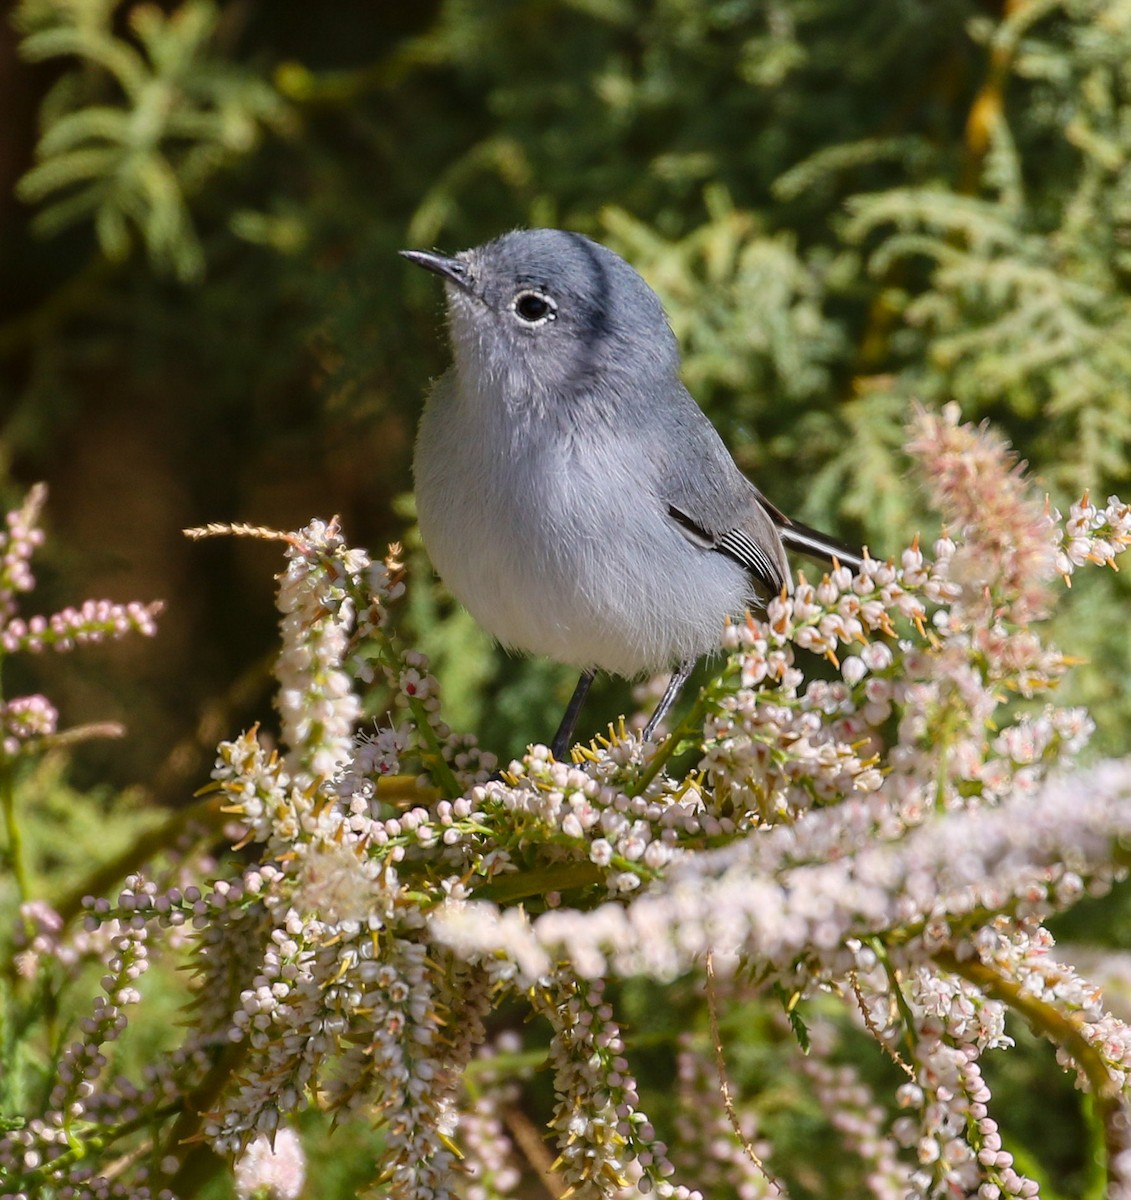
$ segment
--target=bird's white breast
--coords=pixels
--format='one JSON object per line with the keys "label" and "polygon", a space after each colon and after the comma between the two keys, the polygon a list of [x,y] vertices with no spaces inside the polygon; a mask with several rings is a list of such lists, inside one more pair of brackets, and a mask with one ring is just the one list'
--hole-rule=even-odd
{"label": "bird's white breast", "polygon": [[627,676],[664,669],[717,648],[726,615],[739,615],[749,601],[750,583],[741,567],[721,554],[691,546],[671,520],[637,433],[593,429],[581,440],[558,421],[544,421],[531,409],[518,418],[490,396],[461,397],[452,374],[438,382],[422,416],[414,463],[418,517],[425,546],[438,573],[478,622],[502,644],[583,668],[596,668]]}

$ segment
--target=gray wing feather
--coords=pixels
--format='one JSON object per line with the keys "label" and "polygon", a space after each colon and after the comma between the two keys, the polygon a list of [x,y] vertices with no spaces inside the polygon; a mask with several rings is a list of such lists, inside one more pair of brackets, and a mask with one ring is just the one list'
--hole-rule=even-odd
{"label": "gray wing feather", "polygon": [[717,432],[681,384],[665,414],[672,421],[663,440],[665,451],[661,463],[661,499],[668,504],[668,513],[686,537],[702,547],[727,555],[745,567],[761,590],[774,595],[788,585],[789,569],[773,509],[738,469]]}
{"label": "gray wing feather", "polygon": [[719,435],[690,394],[675,380],[664,404],[654,402],[636,415],[642,429],[659,420],[663,426],[652,434],[652,451],[659,473],[660,498],[667,506],[668,514],[684,536],[701,548],[725,554],[743,566],[763,593],[777,594],[792,581],[785,548],[826,563],[837,561],[855,571],[861,570],[865,556],[860,549],[791,519],[770,502],[739,470]]}
{"label": "gray wing feather", "polygon": [[737,528],[727,532],[717,540],[716,549],[731,556],[748,569],[752,574],[761,579],[770,587],[780,592],[784,580],[780,563],[776,560],[743,529]]}

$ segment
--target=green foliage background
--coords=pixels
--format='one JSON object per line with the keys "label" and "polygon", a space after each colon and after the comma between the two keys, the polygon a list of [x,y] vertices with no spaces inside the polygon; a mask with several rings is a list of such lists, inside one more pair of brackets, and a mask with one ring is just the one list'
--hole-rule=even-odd
{"label": "green foliage background", "polygon": [[[34,479],[50,483],[53,531],[40,565],[39,600],[52,609],[93,594],[169,601],[158,641],[8,666],[6,695],[41,689],[59,703],[64,723],[124,718],[130,738],[81,758],[80,778],[143,783],[159,801],[178,803],[206,778],[215,741],[269,712],[265,658],[274,644],[273,547],[243,542],[187,543],[179,529],[217,519],[290,527],[339,512],[355,545],[406,539],[411,556],[410,633],[432,657],[450,716],[504,755],[550,734],[572,683],[568,670],[499,654],[432,579],[412,526],[409,462],[421,395],[446,364],[438,284],[396,258],[401,246],[463,249],[516,225],[557,224],[592,234],[630,258],[661,293],[685,352],[685,377],[745,468],[782,508],[886,554],[906,545],[924,520],[898,448],[910,404],[951,400],[1002,425],[1060,505],[1090,489],[1128,493],[1131,433],[1131,0],[421,0],[413,2],[242,0],[144,5],[101,0],[21,0],[0,40],[0,499],[12,503]],[[1090,660],[1073,685],[1098,718],[1102,750],[1124,752],[1131,709],[1127,582],[1098,572],[1075,587],[1061,641]],[[1025,1083],[1018,1083],[1018,1127],[1033,1148],[1051,1137]],[[631,704],[626,686],[606,683],[589,712],[595,728]]]}
{"label": "green foliage background", "polygon": [[[289,526],[338,511],[354,541],[412,540],[409,467],[414,424],[428,380],[446,365],[437,286],[394,256],[405,245],[460,249],[519,224],[559,224],[593,234],[629,257],[661,292],[685,351],[685,377],[747,469],[782,508],[888,553],[905,544],[921,523],[897,448],[909,404],[953,398],[1002,424],[1061,504],[1088,485],[1103,495],[1126,483],[1131,422],[1131,108],[1131,3],[1121,1],[816,0],[448,0],[417,4],[247,2],[134,5],[102,0],[23,0],[7,47],[8,181],[18,186],[2,210],[0,346],[3,466],[16,484],[43,477],[54,487],[59,600],[89,589],[172,598],[158,655],[99,662],[86,679],[49,678],[75,719],[117,709],[137,732],[132,771],[152,771],[159,751],[189,733],[198,710],[271,644],[269,556],[259,548],[182,544],[179,527],[213,519]],[[427,561],[414,552],[416,633],[435,661],[454,720],[477,728],[505,754],[547,733],[569,684],[565,671],[501,657],[428,579]],[[1126,584],[1097,580],[1070,615],[1074,643],[1098,665],[1079,678],[1112,748],[1127,721]],[[630,702],[620,688],[594,709],[606,719]]]}

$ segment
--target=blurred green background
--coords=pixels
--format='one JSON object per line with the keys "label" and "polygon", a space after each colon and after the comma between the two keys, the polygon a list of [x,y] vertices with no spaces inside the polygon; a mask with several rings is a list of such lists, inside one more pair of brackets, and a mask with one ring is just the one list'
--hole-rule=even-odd
{"label": "blurred green background", "polygon": [[[428,382],[447,365],[439,284],[395,256],[405,246],[460,250],[518,225],[556,224],[593,235],[628,257],[660,292],[685,352],[685,378],[751,476],[785,510],[888,555],[934,527],[899,448],[911,404],[951,401],[1002,426],[1056,505],[1131,487],[1131,0],[424,0],[130,4],[104,0],[20,0],[0,23],[0,500],[10,507],[36,479],[50,484],[48,543],[37,557],[36,609],[49,611],[91,596],[167,600],[159,637],[4,663],[4,696],[42,690],[60,707],[63,724],[122,719],[127,740],[78,746],[72,770],[55,758],[21,792],[42,870],[57,888],[128,844],[143,818],[119,790],[138,782],[161,803],[181,803],[207,779],[215,742],[270,714],[269,656],[277,642],[272,577],[282,564],[278,546],[231,539],[189,542],[180,529],[215,520],[292,528],[338,512],[350,540],[380,555],[392,538],[407,542],[412,577],[398,619],[407,638],[431,654],[449,717],[505,756],[551,733],[574,681],[568,669],[499,654],[435,582],[414,534],[409,471],[414,428]],[[1092,705],[1101,752],[1126,753],[1131,659],[1126,574],[1079,572],[1057,615],[1056,641],[1085,660],[1063,697]],[[1011,1055],[992,1080],[1018,1151],[1039,1156],[1066,1196],[1086,1194],[1087,1146],[1071,1085],[1043,1047],[1037,1087],[1026,1054]],[[1066,937],[1126,946],[1131,912],[1126,896],[1078,907],[1060,926]],[[634,1026],[660,1036],[684,1009],[643,991],[626,999]],[[795,1160],[842,1161],[786,1103],[777,1142],[802,1139]],[[633,704],[626,685],[603,682],[586,713],[588,733]],[[776,1060],[746,1064],[762,1090],[795,1086]],[[740,1041],[755,1055],[760,1035],[741,1013]]]}
{"label": "blurred green background", "polygon": [[[182,799],[207,776],[211,744],[270,711],[265,659],[276,640],[271,585],[279,548],[245,541],[187,542],[179,530],[213,520],[291,527],[339,512],[350,540],[380,554],[390,539],[407,539],[413,571],[402,626],[433,659],[453,723],[475,729],[504,756],[550,734],[572,683],[569,670],[499,654],[433,582],[413,534],[409,470],[414,426],[428,381],[446,366],[439,285],[395,256],[404,245],[456,251],[518,225],[555,224],[589,233],[626,255],[661,293],[685,352],[685,378],[751,476],[785,510],[889,554],[930,526],[900,452],[903,419],[913,401],[959,400],[966,414],[999,422],[1057,502],[1126,488],[1131,420],[1131,2],[940,0],[439,0],[311,5],[283,0],[143,5],[96,0],[22,0],[0,31],[0,494],[9,504],[39,478],[51,485],[49,546],[39,559],[39,603],[55,608],[91,595],[169,601],[157,641],[8,664],[7,695],[42,689],[59,704],[65,724],[113,717],[128,723],[129,741],[81,750],[80,776],[148,782],[163,800]],[[1121,749],[1128,716],[1127,584],[1115,577],[1078,582],[1063,610],[1061,644],[1093,661],[1076,676],[1073,696],[1094,703],[1105,749]],[[588,712],[593,731],[631,704],[626,686],[606,684]]]}

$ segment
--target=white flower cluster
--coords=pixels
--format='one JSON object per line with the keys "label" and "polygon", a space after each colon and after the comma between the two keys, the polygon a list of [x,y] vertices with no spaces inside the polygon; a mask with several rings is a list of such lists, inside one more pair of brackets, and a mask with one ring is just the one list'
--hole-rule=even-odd
{"label": "white flower cluster", "polygon": [[622,1191],[651,1192],[678,1200],[702,1200],[701,1194],[668,1182],[674,1170],[663,1144],[639,1107],[638,1089],[623,1055],[625,1046],[599,982],[579,983],[568,973],[544,980],[534,991],[534,1008],[548,1018],[553,1029],[550,1051],[557,1102],[552,1123],[558,1134],[558,1171],[571,1192],[581,1197],[613,1195]]}
{"label": "white flower cluster", "polygon": [[305,1158],[298,1135],[292,1128],[285,1126],[276,1131],[272,1139],[261,1134],[237,1160],[233,1173],[238,1200],[298,1200],[302,1193],[306,1175]]}
{"label": "white flower cluster", "polygon": [[[310,1090],[317,1086],[326,1105],[336,1111],[379,1115],[383,1120],[387,1195],[447,1197],[456,1161],[447,1141],[457,1119],[454,1097],[461,1069],[482,1037],[481,1017],[490,998],[481,973],[454,963],[447,988],[438,988],[426,945],[401,934],[415,923],[412,910],[398,914],[401,901],[392,890],[369,892],[374,910],[365,920],[345,919],[323,922],[290,908],[276,915],[270,939],[249,986],[242,991],[228,1039],[247,1042],[252,1068],[217,1116],[207,1118],[202,1130],[216,1148],[239,1154],[258,1137],[272,1137],[288,1115],[304,1107]],[[343,879],[308,882],[307,902],[339,903]],[[264,881],[266,898],[279,878]]]}
{"label": "white flower cluster", "polygon": [[[1116,496],[1109,496],[1105,506],[1100,507],[1093,503],[1087,493],[1080,501],[1072,505],[1064,525],[1065,536],[1057,554],[1057,569],[1068,579],[1078,567],[1088,563],[1114,567],[1116,556],[1131,544],[1131,506]],[[1055,515],[1061,520],[1060,512]]]}
{"label": "white flower cluster", "polygon": [[560,908],[520,922],[501,922],[491,904],[469,901],[432,917],[433,934],[465,956],[491,958],[501,953],[524,967],[524,981],[530,986],[560,958],[588,979],[616,975],[671,979],[692,968],[709,947],[722,963],[755,962],[786,977],[803,962],[805,971],[842,977],[858,966],[853,941],[903,930],[901,954],[914,962],[949,944],[958,955],[983,953],[978,933],[993,914],[1005,911],[1015,918],[1042,918],[1073,903],[1086,883],[1093,893],[1119,876],[1119,840],[1131,836],[1131,760],[1118,760],[1080,774],[1054,778],[1034,794],[1015,797],[998,807],[940,813],[896,839],[877,840],[879,796],[812,812],[724,850],[679,857],[662,879],[628,905],[608,903],[589,911]]}
{"label": "white flower cluster", "polygon": [[681,839],[699,839],[733,830],[733,824],[725,824],[705,811],[697,790],[681,799],[664,785],[637,796],[600,779],[598,771],[556,762],[544,746],[533,746],[523,761],[509,765],[510,784],[495,780],[472,790],[471,797],[496,827],[509,832],[516,849],[498,849],[492,866],[497,871],[505,860],[507,870],[518,870],[524,844],[535,846],[551,861],[592,864],[612,893],[628,893],[638,888],[643,878],[663,869],[671,860]]}
{"label": "white flower cluster", "polygon": [[6,514],[3,527],[0,531],[0,622],[7,622],[16,612],[15,594],[30,591],[34,585],[34,578],[29,563],[35,550],[44,543],[44,533],[38,521],[47,497],[47,490],[44,484],[38,484],[30,489],[22,505]]}
{"label": "white flower cluster", "polygon": [[314,522],[289,542],[287,568],[279,580],[278,604],[281,614],[282,649],[275,668],[279,683],[278,702],[284,743],[289,747],[288,766],[297,782],[317,780],[334,775],[350,753],[354,725],[360,714],[360,702],[344,664],[357,616],[350,588],[371,565],[364,551],[346,548],[337,522]]}
{"label": "white flower cluster", "polygon": [[[1131,762],[1063,772],[1092,730],[1086,712],[1035,704],[1060,681],[1068,661],[1035,633],[1061,571],[1110,559],[1131,542],[1127,507],[1074,507],[1066,527],[1029,495],[1003,446],[949,414],[917,417],[917,452],[950,528],[927,552],[916,542],[891,563],[868,559],[858,576],[839,567],[725,631],[728,660],[669,740],[648,745],[620,730],[561,764],[539,745],[492,779],[490,758],[443,723],[437,686],[423,656],[398,648],[386,610],[403,585],[394,555],[381,565],[346,546],[335,523],[293,534],[280,590],[284,646],[279,668],[285,758],[252,731],[221,745],[213,784],[258,862],[204,892],[179,894],[163,908],[132,898],[105,915],[194,925],[201,973],[195,1028],[176,1069],[205,1073],[203,1049],[226,1040],[238,1065],[192,1133],[233,1156],[277,1132],[311,1099],[336,1113],[376,1115],[384,1124],[383,1185],[398,1200],[515,1188],[497,1106],[474,1125],[474,1098],[458,1079],[485,1039],[485,1015],[506,998],[550,1020],[559,1173],[578,1197],[616,1197],[624,1188],[689,1198],[643,1108],[605,981],[644,976],[657,986],[697,973],[710,950],[723,988],[788,997],[790,1006],[835,997],[906,1075],[897,1096],[877,1098],[858,1076],[822,1064],[801,1072],[877,1197],[1032,1196],[1033,1188],[1004,1149],[980,1063],[986,1050],[1009,1046],[1005,1014],[1016,1011],[1049,1039],[1096,1101],[1107,1137],[1109,1178],[1119,1179],[1131,1037],[1085,980],[1053,959],[1041,921],[1122,875],[1131,828]],[[751,1198],[777,1189],[730,1146],[714,1155],[719,1177]],[[748,1118],[744,1127],[776,1176],[771,1136]],[[684,1061],[686,1091],[706,1089],[706,1062]],[[697,1125],[700,1141],[724,1136],[717,1107]],[[464,1182],[452,1137],[478,1146]],[[368,733],[357,730],[362,710],[390,713]],[[824,678],[808,678],[801,666],[811,654],[825,659]]]}

